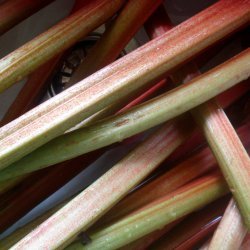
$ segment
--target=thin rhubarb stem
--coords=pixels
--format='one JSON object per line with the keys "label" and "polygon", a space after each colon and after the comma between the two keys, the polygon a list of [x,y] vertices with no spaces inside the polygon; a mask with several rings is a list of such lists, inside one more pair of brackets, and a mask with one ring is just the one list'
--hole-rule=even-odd
{"label": "thin rhubarb stem", "polygon": [[35,0],[37,1],[29,0],[10,0],[6,1],[0,5],[0,35],[7,31],[20,22],[30,16],[44,7],[50,3],[54,1],[52,0]]}
{"label": "thin rhubarb stem", "polygon": [[[140,182],[150,173],[174,150],[188,137],[192,126],[183,128],[183,124],[187,125],[185,117],[180,120],[166,124],[138,146],[123,159],[111,169],[64,207],[28,235],[15,246],[20,249],[27,247],[33,249],[37,249],[41,247],[52,248],[58,247],[66,242],[81,231],[86,229],[105,213],[109,209],[128,193],[130,189]],[[62,222],[62,216],[64,219]]]}
{"label": "thin rhubarb stem", "polygon": [[[59,135],[82,120],[127,94],[153,80],[157,80],[180,63],[190,58],[207,47],[245,24],[249,21],[249,2],[242,0],[234,1],[222,0],[188,20],[166,34],[140,48],[87,78],[80,83],[22,116],[0,130],[0,138],[2,138],[0,149],[1,168],[3,168]],[[15,74],[9,74],[14,78],[20,73],[17,67],[24,71],[28,64],[23,57],[17,57],[22,61],[18,64],[15,64]],[[102,1],[110,12],[121,4],[116,1],[112,1],[113,8],[110,7],[110,1]],[[14,53],[2,60],[3,65],[10,61],[13,63],[17,60],[9,60],[18,52],[12,52]],[[80,29],[78,24],[70,22],[74,27],[69,26],[71,30]],[[50,49],[46,45],[46,53],[42,56],[51,55]],[[10,73],[12,67],[7,66],[2,68]],[[242,80],[248,76],[242,72],[239,80]],[[54,53],[59,52],[55,47],[54,43],[51,43],[53,48]],[[35,61],[33,57],[29,55],[27,60]],[[108,16],[102,8],[101,15]],[[234,84],[230,79],[228,88]],[[40,36],[38,40],[44,38],[47,34]],[[27,53],[23,46],[21,50],[23,53]],[[68,21],[77,16],[75,13]],[[216,94],[227,88],[219,89]],[[62,31],[68,38],[68,32]],[[41,53],[35,53],[40,59]],[[64,39],[57,39],[60,41],[64,44]],[[85,18],[81,15],[81,20],[85,20]],[[98,16],[96,10],[94,17]],[[9,79],[8,83],[14,82]],[[5,80],[9,77],[4,77]]]}
{"label": "thin rhubarb stem", "polygon": [[46,90],[46,85],[51,76],[55,69],[61,57],[60,56],[50,61],[38,69],[33,73],[29,77],[23,88],[21,90],[16,98],[9,108],[4,117],[0,123],[0,127],[12,121],[31,109],[35,107]]}
{"label": "thin rhubarb stem", "polygon": [[236,204],[233,199],[232,199],[229,204],[217,229],[214,235],[213,236],[208,248],[210,250],[218,250],[235,249],[239,249],[243,241],[246,234],[247,234],[247,230],[245,226],[239,211]]}
{"label": "thin rhubarb stem", "polygon": [[[51,76],[55,71],[59,63],[63,56],[63,52],[49,61],[40,67],[34,72],[29,76],[27,81],[9,108],[4,117],[0,123],[0,127],[15,119],[36,106],[41,99],[45,92],[48,83],[51,78]],[[72,10],[70,14],[72,14],[77,11],[85,5],[84,0],[77,0],[74,5]],[[38,2],[40,1],[32,1],[32,3]],[[25,2],[31,2],[30,0]]]}
{"label": "thin rhubarb stem", "polygon": [[206,101],[241,81],[247,78],[250,74],[249,68],[250,60],[250,48],[235,57],[204,74],[188,83],[147,102],[143,104],[133,108],[128,111],[101,121],[92,126],[86,127],[57,138],[5,169],[1,171],[0,178],[1,181],[51,165],[60,162],[111,144],[138,133],[179,115]]}
{"label": "thin rhubarb stem", "polygon": [[88,244],[83,246],[80,242],[76,243],[77,248],[74,248],[75,244],[71,245],[68,249],[117,249],[124,246],[129,243],[154,231],[198,209],[206,205],[224,195],[228,192],[226,185],[220,176],[216,175],[210,175],[188,184],[174,192],[144,207],[130,216],[123,219],[112,225],[90,235],[92,241]]}

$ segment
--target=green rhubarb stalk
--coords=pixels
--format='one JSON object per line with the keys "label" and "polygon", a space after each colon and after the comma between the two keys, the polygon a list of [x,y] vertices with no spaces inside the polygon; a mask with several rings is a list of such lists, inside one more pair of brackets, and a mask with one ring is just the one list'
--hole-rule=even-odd
{"label": "green rhubarb stalk", "polygon": [[70,239],[74,237],[80,232],[87,229],[90,226],[129,192],[129,190],[139,183],[150,173],[175,149],[189,136],[193,128],[192,123],[187,127],[188,122],[187,118],[180,118],[173,122],[169,122],[159,129],[143,142],[139,145],[111,169],[85,190],[70,202],[15,245],[12,249],[38,249],[43,248],[54,249],[67,243]]}
{"label": "green rhubarb stalk", "polygon": [[150,128],[179,115],[206,101],[229,88],[235,84],[247,78],[250,74],[250,49],[248,49],[219,66],[202,75],[188,83],[149,101],[143,104],[133,108],[121,114],[109,118],[99,122],[94,125],[72,132],[57,138],[42,147],[0,172],[0,181],[33,171],[77,156],[111,144]]}
{"label": "green rhubarb stalk", "polygon": [[[161,37],[149,43],[94,74],[84,80],[80,83],[29,112],[7,125],[0,129],[0,167],[4,168],[25,155],[66,131],[68,129],[99,110],[146,84],[158,79],[176,66],[240,27],[249,21],[249,2],[242,0],[235,1],[229,0],[222,0],[198,14]],[[49,48],[53,47],[54,54],[60,51],[55,43],[49,43],[54,46],[45,46],[46,41],[51,41],[45,33],[29,44],[35,47],[35,54],[31,53],[31,49],[29,46],[29,54],[27,57],[27,45],[1,60],[0,65],[3,71],[7,70],[7,74],[1,74],[0,85],[5,85],[4,81],[11,83],[22,77],[31,71],[30,65],[52,53]],[[71,21],[81,12],[81,11],[66,20],[63,24],[70,22],[70,30],[79,30],[79,24]],[[102,1],[109,11],[115,11],[121,3],[117,1],[112,1],[113,8],[110,7],[110,1]],[[65,44],[65,40],[60,38],[55,40]],[[64,30],[61,32],[70,38],[69,33]],[[39,50],[38,42],[46,49]],[[101,13],[106,17],[103,5]],[[86,16],[81,16],[81,21],[85,20]],[[45,44],[39,42],[42,38]],[[95,18],[99,12],[95,11]],[[48,32],[55,32],[55,28]],[[36,55],[36,61],[32,56]],[[86,12],[92,14],[90,10]],[[243,79],[247,76],[243,74]]]}
{"label": "green rhubarb stalk", "polygon": [[54,0],[35,0],[37,1],[31,0],[9,0],[0,4],[0,34],[2,34],[7,31],[20,22],[30,16],[44,7],[53,1]]}
{"label": "green rhubarb stalk", "polygon": [[[146,20],[160,4],[162,0],[153,1],[149,0],[129,0],[119,14],[109,25],[107,29],[97,43],[90,51],[84,60],[84,63],[80,65],[74,73],[71,79],[73,83],[80,81],[100,69],[112,62],[116,59],[127,44]],[[131,100],[135,99],[139,94],[145,91],[149,87],[146,86],[129,95],[129,97],[125,96],[119,100],[89,117],[74,127],[69,130],[71,131],[90,124],[113,114],[120,109]]]}
{"label": "green rhubarb stalk", "polygon": [[186,185],[178,190],[144,207],[130,216],[123,219],[112,225],[90,235],[92,241],[86,245],[82,245],[80,242],[74,243],[66,249],[117,249],[146,235],[202,207],[217,199],[227,193],[228,191],[225,183],[219,175],[211,175],[206,177],[205,177]]}
{"label": "green rhubarb stalk", "polygon": [[247,234],[247,230],[245,226],[239,211],[236,204],[234,200],[232,199],[229,204],[224,214],[220,223],[213,236],[208,248],[210,250],[220,250],[235,249],[239,249],[243,241],[246,234]]}

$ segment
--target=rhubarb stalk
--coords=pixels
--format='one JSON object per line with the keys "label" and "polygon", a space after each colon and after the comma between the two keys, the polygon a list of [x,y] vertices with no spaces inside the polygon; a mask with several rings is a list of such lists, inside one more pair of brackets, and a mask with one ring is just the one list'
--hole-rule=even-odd
{"label": "rhubarb stalk", "polygon": [[[201,105],[193,110],[192,114],[201,128],[219,164],[235,198],[240,208],[240,210],[245,220],[246,225],[250,230],[250,202],[249,204],[250,196],[250,159],[245,149],[231,124],[223,110],[213,99],[205,104]],[[175,83],[183,83],[187,82],[191,79],[200,74],[200,73],[197,67],[194,63],[190,63],[172,76]],[[163,30],[169,30],[169,25],[163,24],[162,27]],[[155,21],[155,26],[157,27],[161,26],[161,23]],[[150,21],[154,22],[153,17]],[[169,21],[166,18],[166,24]],[[159,16],[155,16],[156,20]],[[160,33],[157,29],[158,34]]]}
{"label": "rhubarb stalk", "polygon": [[[183,23],[166,34],[140,48],[87,78],[63,93],[55,97],[17,119],[11,123],[1,128],[0,133],[1,142],[0,147],[0,158],[1,168],[3,168],[59,135],[82,120],[134,90],[148,83],[158,79],[179,64],[193,56],[205,48],[242,26],[249,21],[249,2],[242,0],[234,1],[222,0]],[[22,59],[22,63],[15,65],[15,74],[9,74],[16,80],[20,75],[18,68],[22,71],[27,70],[27,61]],[[15,63],[15,60],[9,60],[18,52],[15,52],[1,61],[6,66],[2,68],[10,73],[11,71],[7,62]],[[226,77],[228,85],[226,88],[219,88],[216,94],[232,86],[235,82]],[[245,67],[241,66],[239,81],[249,76],[243,72]],[[79,26],[74,23],[74,27],[69,28],[79,30]],[[29,55],[27,60],[35,61],[33,57]],[[46,46],[46,52],[44,56],[51,52]],[[118,7],[118,1],[112,1],[116,5],[112,7]],[[107,8],[110,12],[110,1],[108,1]],[[9,77],[3,77],[2,84]],[[23,46],[21,52],[27,53]],[[53,42],[53,51],[57,51]],[[40,58],[40,53],[35,53],[36,56]],[[68,33],[63,30],[64,35],[66,33],[68,38]],[[63,39],[57,39],[63,43]],[[9,79],[8,83],[14,82]],[[45,39],[43,35],[38,40],[42,38]],[[101,13],[105,13],[102,9]]]}
{"label": "rhubarb stalk", "polygon": [[[81,231],[86,229],[105,213],[110,207],[117,203],[120,199],[124,197],[126,193],[143,179],[151,172],[177,147],[186,139],[192,130],[192,126],[186,127],[187,123],[185,117],[178,121],[166,124],[138,146],[132,151],[122,160],[74,199],[19,242],[16,247],[20,249],[24,247],[37,249],[41,247],[54,248],[58,247],[66,242]],[[185,123],[185,128],[182,127]]]}
{"label": "rhubarb stalk", "polygon": [[1,181],[51,165],[64,160],[72,158],[84,153],[106,146],[143,131],[181,114],[208,100],[239,82],[247,78],[250,74],[249,68],[250,66],[250,48],[199,77],[175,89],[121,114],[109,118],[99,122],[94,125],[80,129],[57,138],[5,169],[0,174]]}
{"label": "rhubarb stalk", "polygon": [[204,177],[184,186],[176,191],[142,208],[130,216],[125,218],[110,226],[100,230],[90,235],[91,241],[88,245],[83,245],[79,242],[73,244],[67,249],[117,249],[164,226],[198,209],[206,205],[222,196],[228,192],[224,181],[217,175],[209,175],[211,176]]}

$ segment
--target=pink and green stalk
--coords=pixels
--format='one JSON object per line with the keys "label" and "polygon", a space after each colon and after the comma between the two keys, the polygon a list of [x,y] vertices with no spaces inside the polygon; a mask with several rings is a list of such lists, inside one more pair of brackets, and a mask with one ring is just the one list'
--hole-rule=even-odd
{"label": "pink and green stalk", "polygon": [[120,0],[115,0],[111,2],[107,0],[96,0],[89,2],[87,1],[81,9],[75,13],[61,21],[59,23],[40,35],[0,60],[0,92],[2,92],[18,81],[22,79],[41,65],[61,52],[67,49],[84,36],[103,23],[109,18],[120,8],[124,1]]}
{"label": "pink and green stalk", "polygon": [[[213,169],[217,166],[216,160],[211,152],[209,148],[205,148],[196,153],[185,160],[176,165],[175,167],[159,177],[126,197],[100,219],[94,227],[105,224],[109,223],[123,217],[145,205],[173,191],[192,180]],[[238,130],[239,135],[242,139],[246,148],[250,148],[250,139],[248,135],[250,131],[250,124],[246,124]]]}
{"label": "pink and green stalk", "polygon": [[214,168],[216,166],[216,162],[213,157],[208,148],[198,153],[184,161],[180,163],[172,169],[168,171],[164,174],[158,178],[134,192],[125,198],[112,209],[97,222],[98,225],[102,225],[116,220],[122,217],[159,198],[173,191],[199,176]]}
{"label": "pink and green stalk", "polygon": [[245,79],[250,75],[249,66],[250,68],[250,48],[243,52],[192,81],[147,102],[131,109],[121,114],[108,118],[88,127],[86,127],[59,137],[45,145],[4,170],[0,174],[1,181],[45,167],[77,156],[94,150],[111,144],[115,142],[119,141],[157,125],[165,121],[173,118],[197,106]]}
{"label": "pink and green stalk", "polygon": [[89,235],[92,240],[89,244],[83,246],[80,242],[74,243],[67,249],[117,249],[126,245],[154,231],[159,229],[172,222],[208,204],[222,196],[228,192],[227,186],[221,177],[217,175],[210,175],[197,180],[158,200],[142,208],[128,217],[126,217],[116,223]]}
{"label": "pink and green stalk", "polygon": [[[250,230],[250,202],[249,204],[250,196],[250,159],[238,136],[227,117],[222,108],[217,104],[215,100],[210,100],[210,101],[198,107],[191,111],[195,119],[201,128],[219,164],[234,196],[238,204],[247,226]],[[200,73],[197,67],[194,63],[190,63],[174,74],[173,75],[173,79],[175,83],[185,83],[200,74]],[[169,30],[168,26],[164,24],[162,25],[159,21],[154,23],[156,27],[161,26],[163,30]],[[169,23],[167,18],[165,22]]]}
{"label": "pink and green stalk", "polygon": [[229,204],[218,227],[215,232],[209,245],[208,249],[211,250],[235,249],[239,249],[243,241],[246,234],[247,234],[247,230],[245,226],[244,227],[244,223],[237,206],[234,200],[232,199]]}
{"label": "pink and green stalk", "polygon": [[52,0],[8,0],[1,4],[0,5],[0,35],[4,33],[23,20],[30,16],[44,7],[50,3],[54,1]]}
{"label": "pink and green stalk", "polygon": [[[249,21],[249,2],[244,0],[222,0],[188,20],[166,34],[140,48],[87,78],[63,93],[32,110],[9,124],[0,129],[0,137],[2,140],[0,144],[0,159],[1,168],[3,168],[59,135],[82,120],[108,105],[133,91],[135,88],[139,88],[147,83],[157,80],[163,76],[177,65],[190,58],[199,52],[245,24]],[[0,83],[8,79],[9,73],[13,81],[8,80],[8,84],[19,78],[24,76],[28,63],[23,60],[14,68],[7,64],[13,56],[18,52],[16,51],[1,61],[7,66],[2,69],[8,71],[7,75],[3,74],[4,78]],[[121,4],[119,1],[112,1],[113,9],[107,4],[109,11],[113,10]],[[236,83],[229,80],[227,88],[219,88],[216,94],[221,92],[230,87]],[[248,76],[243,73],[239,80],[242,80]],[[30,54],[27,58],[36,63]],[[70,22],[75,28],[79,29],[77,24]],[[26,53],[25,46],[19,52]],[[53,43],[53,52],[58,52]],[[50,52],[46,46],[46,52],[43,56]],[[11,67],[15,74],[10,74]],[[23,75],[18,71],[19,65]],[[45,39],[47,35],[38,37]],[[40,53],[35,53],[40,59]],[[17,60],[11,60],[12,64]],[[63,43],[63,39],[58,39]],[[37,43],[31,43],[35,46]],[[192,102],[194,106],[196,102]]]}
{"label": "pink and green stalk", "polygon": [[[130,189],[140,182],[150,173],[177,147],[189,136],[191,128],[186,127],[186,119],[182,118],[179,122],[168,123],[161,128],[146,140],[138,146],[122,160],[110,170],[55,214],[43,223],[19,242],[13,249],[26,249],[55,248],[64,244],[73,237],[74,238],[79,232],[88,228],[109,209],[128,193]],[[175,129],[179,126],[179,130]],[[185,129],[183,126],[185,123]]]}
{"label": "pink and green stalk", "polygon": [[[147,1],[137,0],[135,1],[129,1],[118,16],[112,23],[112,24],[104,34],[98,43],[87,57],[83,66],[88,68],[83,71],[88,75],[116,59],[121,51],[139,28],[161,2],[161,0],[153,1]],[[35,104],[41,96],[41,92],[44,90],[46,81],[49,79],[59,61],[61,56],[53,59],[33,73],[16,99],[9,109],[1,123],[4,124],[11,121],[35,106]],[[128,97],[127,96],[119,103],[114,103],[111,107],[96,114],[85,121],[84,120],[84,125],[88,124],[96,120],[103,118],[108,115],[112,114],[128,103]],[[166,83],[162,82],[154,86],[128,106],[131,107],[141,102],[162,87]],[[85,3],[82,1],[78,1],[75,5],[79,4],[78,9]],[[133,99],[133,96],[138,96],[138,93],[134,93],[130,95],[129,99]],[[88,60],[92,61],[89,65],[87,62]],[[77,8],[73,8],[74,12],[76,12]],[[14,183],[9,185],[11,187]]]}

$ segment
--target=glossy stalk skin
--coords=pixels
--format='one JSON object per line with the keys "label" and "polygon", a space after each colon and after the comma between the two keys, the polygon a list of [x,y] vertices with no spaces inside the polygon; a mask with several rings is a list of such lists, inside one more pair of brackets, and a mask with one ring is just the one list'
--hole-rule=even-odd
{"label": "glossy stalk skin", "polygon": [[173,191],[199,176],[214,168],[216,165],[216,163],[208,149],[205,149],[182,162],[156,179],[131,194],[125,198],[112,209],[97,222],[97,225],[101,225],[114,222],[116,220],[123,217],[145,205]]}
{"label": "glossy stalk skin", "polygon": [[[11,123],[0,129],[0,137],[2,141],[0,145],[0,162],[1,168],[3,168],[59,135],[85,118],[122,97],[137,88],[162,77],[170,70],[233,31],[246,24],[249,20],[249,1],[243,0],[222,0],[203,11],[164,35],[158,38],[103,69],[92,75],[71,88],[22,116]],[[90,89],[86,87],[93,85]],[[144,57],[140,56],[144,53]]]}
{"label": "glossy stalk skin", "polygon": [[45,167],[77,156],[94,150],[111,144],[155,126],[165,121],[175,117],[197,106],[245,79],[250,75],[249,66],[250,68],[250,48],[199,77],[182,86],[175,89],[121,114],[109,118],[99,122],[94,125],[80,129],[57,138],[0,172],[0,179],[1,181]]}
{"label": "glossy stalk skin", "polygon": [[1,4],[0,5],[0,35],[4,33],[20,22],[33,14],[52,2],[54,1],[52,0],[35,0],[37,1],[29,0],[8,0]]}
{"label": "glossy stalk skin", "polygon": [[234,200],[232,199],[229,204],[218,227],[215,232],[209,245],[208,249],[211,250],[220,250],[235,249],[239,249],[243,241],[246,234],[247,234],[247,230],[245,226],[242,218],[236,204]]}
{"label": "glossy stalk skin", "polygon": [[[175,149],[189,136],[192,129],[191,125],[189,129],[186,125],[186,117],[175,122],[166,124],[139,145],[110,170],[55,214],[43,223],[14,246],[13,249],[26,249],[55,248],[68,243],[68,240],[77,235],[80,231],[85,230],[99,218],[109,209],[127,194],[131,188],[132,188],[147,176],[151,172]],[[185,123],[185,128],[182,127]]]}
{"label": "glossy stalk skin", "polygon": [[228,203],[229,197],[225,197],[221,199],[212,203],[205,207],[201,210],[193,213],[185,218],[169,232],[168,232],[157,241],[150,246],[149,249],[156,249],[158,250],[163,249],[167,250],[174,249],[179,249],[177,250],[185,249],[187,250],[196,249],[197,245],[203,241],[208,236],[214,231],[220,221]]}
{"label": "glossy stalk skin", "polygon": [[217,175],[211,175],[199,179],[158,200],[142,208],[130,216],[125,218],[110,226],[90,235],[92,241],[88,244],[83,246],[78,242],[67,249],[116,249],[124,246],[129,243],[154,231],[206,205],[224,195],[228,192],[225,182]]}
{"label": "glossy stalk skin", "polygon": [[[108,27],[105,33],[91,50],[85,61],[76,71],[75,78],[73,75],[72,80],[73,82],[77,82],[97,71],[103,67],[111,63],[118,57],[120,53],[142,25],[146,20],[162,2],[162,0],[150,1],[152,0],[128,0],[126,4],[117,18]],[[81,78],[77,77],[80,76]]]}
{"label": "glossy stalk skin", "polygon": [[[197,152],[183,161],[178,164],[173,168],[149,183],[127,196],[106,214],[97,222],[97,225],[101,225],[112,222],[134,211],[158,198],[159,198],[173,191],[192,180],[213,169],[218,166],[216,160],[208,147]],[[250,124],[244,124],[238,131],[240,137],[243,141],[246,148],[250,148],[250,139],[248,135],[250,131]],[[94,229],[96,226],[94,224]]]}
{"label": "glossy stalk skin", "polygon": [[[43,65],[34,72],[29,76],[27,81],[5,114],[3,118],[0,122],[0,127],[15,119],[36,106],[44,94],[46,90],[47,85],[58,64],[62,57],[62,55],[58,55]],[[0,194],[1,194],[9,190],[18,184],[23,181],[23,178],[16,178],[15,180],[9,181],[0,186]],[[38,3],[43,1],[23,1],[16,0],[12,1],[8,1],[8,4],[12,5],[14,3],[17,8],[16,4],[21,4],[26,3],[21,7],[23,8],[27,7],[25,4],[29,4],[29,8]],[[84,0],[77,0],[71,13],[75,12],[84,6]]]}

